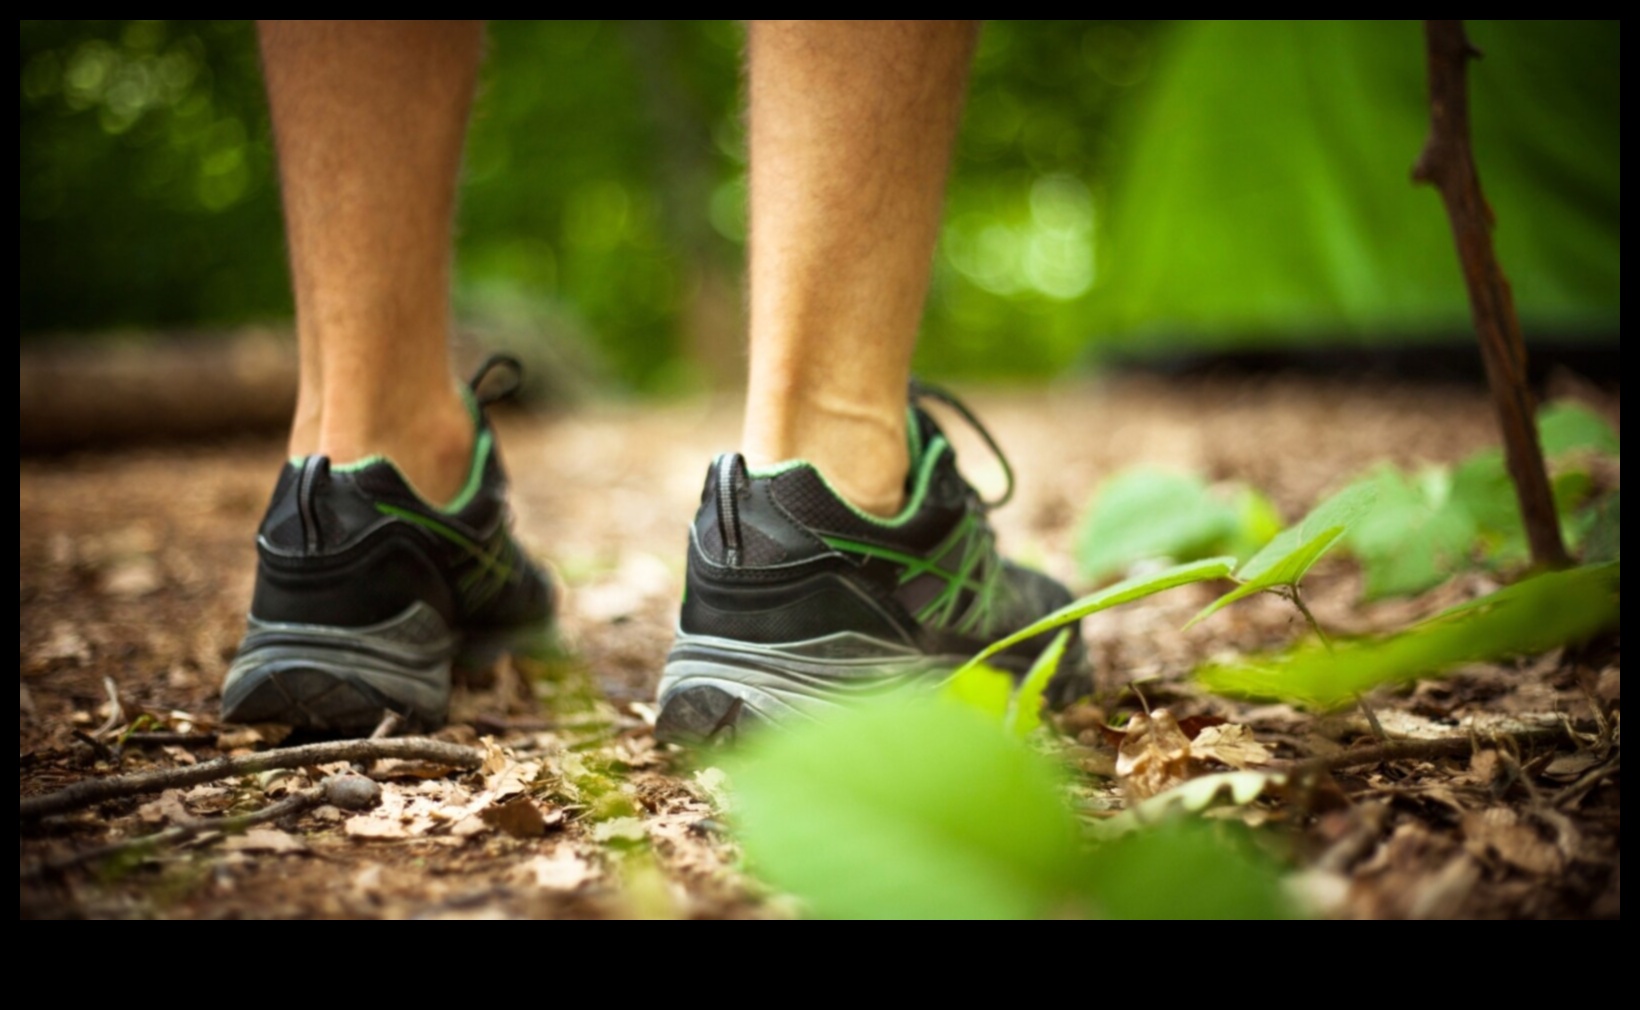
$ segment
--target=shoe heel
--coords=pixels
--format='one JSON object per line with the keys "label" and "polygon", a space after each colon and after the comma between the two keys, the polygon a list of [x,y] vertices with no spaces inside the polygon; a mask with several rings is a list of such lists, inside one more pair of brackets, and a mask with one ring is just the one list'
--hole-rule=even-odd
{"label": "shoe heel", "polygon": [[455,639],[437,612],[418,602],[393,619],[362,629],[250,619],[249,629],[224,680],[222,710],[225,722],[271,722],[330,732],[370,730],[388,709],[401,714],[416,728],[436,728],[444,723],[448,708]]}
{"label": "shoe heel", "polygon": [[848,633],[781,645],[760,645],[679,633],[660,682],[656,737],[664,742],[691,743],[720,740],[759,725],[819,720],[872,698],[906,690],[932,689],[954,665],[898,645]]}

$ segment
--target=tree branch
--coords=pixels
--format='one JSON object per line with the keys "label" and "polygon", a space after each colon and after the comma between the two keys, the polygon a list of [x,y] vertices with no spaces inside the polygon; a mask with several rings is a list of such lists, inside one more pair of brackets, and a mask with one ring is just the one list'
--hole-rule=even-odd
{"label": "tree branch", "polygon": [[20,799],[20,819],[37,818],[85,807],[99,802],[271,770],[340,762],[371,761],[387,758],[430,761],[461,769],[478,768],[484,758],[481,749],[420,737],[390,739],[332,741],[278,749],[236,757],[223,757],[189,766],[96,779],[87,779],[56,792]]}
{"label": "tree branch", "polygon": [[1271,768],[1301,775],[1400,760],[1431,760],[1469,755],[1489,740],[1496,742],[1507,741],[1518,747],[1558,744],[1572,739],[1565,726],[1549,726],[1491,735],[1459,736],[1413,740],[1392,740],[1373,746],[1348,749],[1339,753],[1295,761],[1285,767],[1275,766]]}
{"label": "tree branch", "polygon": [[1411,174],[1414,181],[1433,184],[1441,194],[1453,232],[1505,450],[1508,468],[1516,489],[1534,565],[1543,568],[1562,568],[1571,564],[1562,539],[1535,423],[1533,398],[1526,380],[1526,353],[1507,280],[1497,260],[1491,238],[1494,216],[1482,193],[1470,142],[1466,72],[1467,59],[1480,55],[1468,42],[1461,20],[1425,21],[1432,129]]}

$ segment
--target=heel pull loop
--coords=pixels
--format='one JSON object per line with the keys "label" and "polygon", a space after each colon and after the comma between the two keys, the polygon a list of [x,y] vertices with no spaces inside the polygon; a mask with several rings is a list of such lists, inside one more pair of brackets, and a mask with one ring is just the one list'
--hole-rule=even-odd
{"label": "heel pull loop", "polygon": [[[468,385],[476,403],[482,408],[512,396],[523,386],[523,365],[516,356],[505,352],[494,352],[487,357],[475,371]],[[488,391],[481,391],[481,388],[490,377],[491,372],[504,371],[506,376],[499,381],[499,386]]]}
{"label": "heel pull loop", "polygon": [[1004,493],[995,500],[980,499],[980,504],[988,511],[1004,505],[1012,498],[1015,488],[1014,474],[1011,465],[995,439],[969,409],[951,393],[940,387],[913,378],[910,383],[910,396],[913,400],[926,399],[935,400],[951,408],[963,418],[973,430],[977,432],[992,452],[1002,468],[1006,483]]}
{"label": "heel pull loop", "polygon": [[328,476],[330,462],[328,457],[320,455],[308,455],[303,462],[297,486],[297,503],[303,534],[305,553],[311,556],[317,554],[322,542],[322,533],[318,524],[318,514],[313,502],[320,478]]}
{"label": "heel pull loop", "polygon": [[741,543],[738,498],[739,487],[737,482],[745,478],[747,472],[744,457],[739,453],[725,453],[718,457],[716,465],[717,470],[718,520],[719,528],[725,548],[725,558],[728,568],[739,568],[741,559]]}

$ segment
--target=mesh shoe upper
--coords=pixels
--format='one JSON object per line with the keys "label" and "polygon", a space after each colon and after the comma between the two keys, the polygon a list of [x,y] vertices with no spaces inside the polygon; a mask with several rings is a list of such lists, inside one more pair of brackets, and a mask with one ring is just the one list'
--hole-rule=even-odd
{"label": "mesh shoe upper", "polygon": [[259,567],[251,614],[260,620],[348,626],[370,625],[390,617],[417,601],[430,605],[454,629],[469,632],[505,628],[545,620],[551,610],[551,590],[542,574],[517,546],[510,532],[503,474],[485,430],[474,456],[483,461],[476,480],[456,509],[442,510],[425,503],[390,462],[378,459],[359,466],[334,467],[322,456],[285,465],[258,537]]}
{"label": "mesh shoe upper", "polygon": [[[935,685],[979,649],[1070,602],[1070,593],[1053,580],[999,558],[984,502],[956,469],[953,451],[931,416],[914,406],[910,428],[912,462],[905,509],[893,519],[878,519],[849,506],[811,465],[798,461],[753,474],[738,454],[721,455],[709,469],[691,535],[686,587],[677,636],[659,686],[656,738],[681,744],[715,740],[749,725],[815,718],[883,693]],[[1081,642],[1074,637],[1046,693],[1052,703],[1069,702],[1087,683]],[[991,659],[993,664],[1022,675],[1050,639],[1046,633],[1018,644]],[[972,421],[965,408],[939,394]]]}
{"label": "mesh shoe upper", "polygon": [[[390,462],[378,457],[339,467],[322,455],[289,462],[281,472],[259,530],[257,575],[247,632],[223,683],[223,718],[228,721],[280,722],[327,732],[370,728],[387,708],[410,716],[417,725],[436,726],[445,721],[453,661],[484,664],[502,651],[527,646],[546,630],[554,605],[550,583],[512,538],[504,474],[480,405],[473,400],[476,435],[470,479],[454,503],[441,509],[424,501]],[[493,358],[473,381],[474,391],[494,362]]]}

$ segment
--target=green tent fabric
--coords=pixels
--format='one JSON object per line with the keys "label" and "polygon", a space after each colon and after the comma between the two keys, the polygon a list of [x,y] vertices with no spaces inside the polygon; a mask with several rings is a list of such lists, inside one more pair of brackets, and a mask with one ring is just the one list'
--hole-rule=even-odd
{"label": "green tent fabric", "polygon": [[[1161,338],[1202,346],[1296,344],[1314,340],[1373,342],[1453,337],[1471,332],[1467,300],[1442,203],[1433,187],[1412,185],[1409,174],[1429,127],[1422,25],[1406,22],[1190,22],[1171,33],[1152,89],[1134,113],[1120,175],[1113,181],[1099,282],[1086,305],[1103,347],[1134,350]],[[1465,27],[1485,56],[1468,67],[1474,144],[1484,190],[1496,214],[1495,244],[1529,339],[1617,339],[1620,322],[1620,30],[1617,22],[1475,22]]]}

